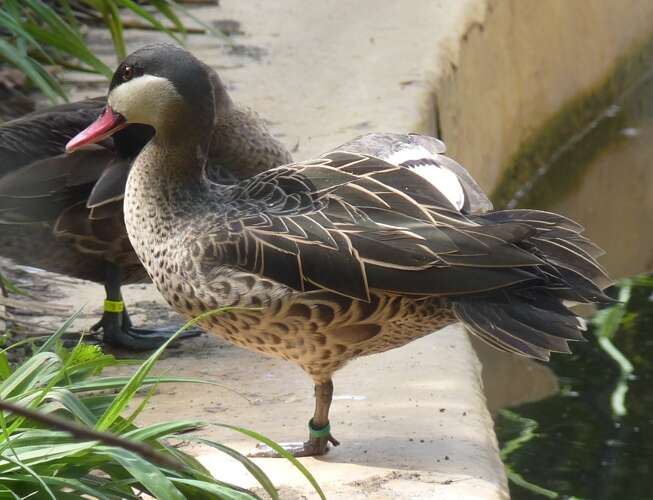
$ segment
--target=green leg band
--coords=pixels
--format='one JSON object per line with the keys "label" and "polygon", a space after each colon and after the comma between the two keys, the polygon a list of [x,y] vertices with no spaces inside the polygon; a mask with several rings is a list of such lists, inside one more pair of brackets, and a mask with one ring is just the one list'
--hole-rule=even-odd
{"label": "green leg band", "polygon": [[308,424],[309,430],[309,434],[311,438],[322,438],[330,436],[330,425],[329,423],[325,426],[320,429],[316,429],[313,424],[313,419],[311,419]]}
{"label": "green leg band", "polygon": [[107,312],[116,313],[120,313],[124,311],[124,302],[122,301],[115,301],[105,300],[104,303],[104,311]]}

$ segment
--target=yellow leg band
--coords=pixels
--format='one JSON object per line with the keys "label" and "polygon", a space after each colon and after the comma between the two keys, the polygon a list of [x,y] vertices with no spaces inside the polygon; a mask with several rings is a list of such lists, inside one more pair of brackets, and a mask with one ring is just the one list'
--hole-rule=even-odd
{"label": "yellow leg band", "polygon": [[106,312],[119,313],[124,311],[124,302],[122,301],[115,301],[105,300],[104,303],[104,311]]}

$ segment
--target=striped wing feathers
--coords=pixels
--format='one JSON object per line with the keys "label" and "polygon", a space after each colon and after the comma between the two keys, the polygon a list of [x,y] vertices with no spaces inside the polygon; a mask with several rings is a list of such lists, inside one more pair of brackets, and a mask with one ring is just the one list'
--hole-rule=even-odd
{"label": "striped wing feathers", "polygon": [[532,230],[516,221],[487,225],[461,214],[438,189],[410,170],[364,154],[336,151],[317,160],[276,168],[232,186],[215,186],[221,190],[220,206],[214,207],[209,228],[203,229],[199,253],[204,261],[202,267],[229,264],[277,281],[298,290],[327,289],[353,298],[368,300],[370,288],[419,295],[459,294],[492,289],[537,278],[532,268],[543,262],[536,256],[515,244],[532,235]]}

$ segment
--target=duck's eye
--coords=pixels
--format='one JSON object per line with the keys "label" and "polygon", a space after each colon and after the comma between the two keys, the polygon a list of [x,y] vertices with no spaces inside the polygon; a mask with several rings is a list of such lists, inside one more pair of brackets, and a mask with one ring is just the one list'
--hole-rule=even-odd
{"label": "duck's eye", "polygon": [[132,66],[128,65],[123,68],[122,75],[122,77],[123,81],[127,81],[131,80],[134,74],[134,70]]}

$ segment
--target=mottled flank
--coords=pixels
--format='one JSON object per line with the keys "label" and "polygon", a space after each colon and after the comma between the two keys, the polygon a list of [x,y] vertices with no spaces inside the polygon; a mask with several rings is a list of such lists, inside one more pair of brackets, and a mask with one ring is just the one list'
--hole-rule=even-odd
{"label": "mottled flank", "polygon": [[168,275],[155,275],[156,284],[173,307],[190,318],[219,307],[233,307],[238,308],[199,323],[201,327],[239,346],[295,362],[299,365],[318,383],[327,382],[334,372],[358,356],[382,352],[408,343],[456,321],[455,315],[437,298],[420,299],[373,291],[368,302],[352,299],[332,292],[318,291],[299,293],[272,281],[258,278],[251,274],[224,268],[215,273],[217,277],[197,288],[189,284],[182,284],[181,279],[175,286]]}

